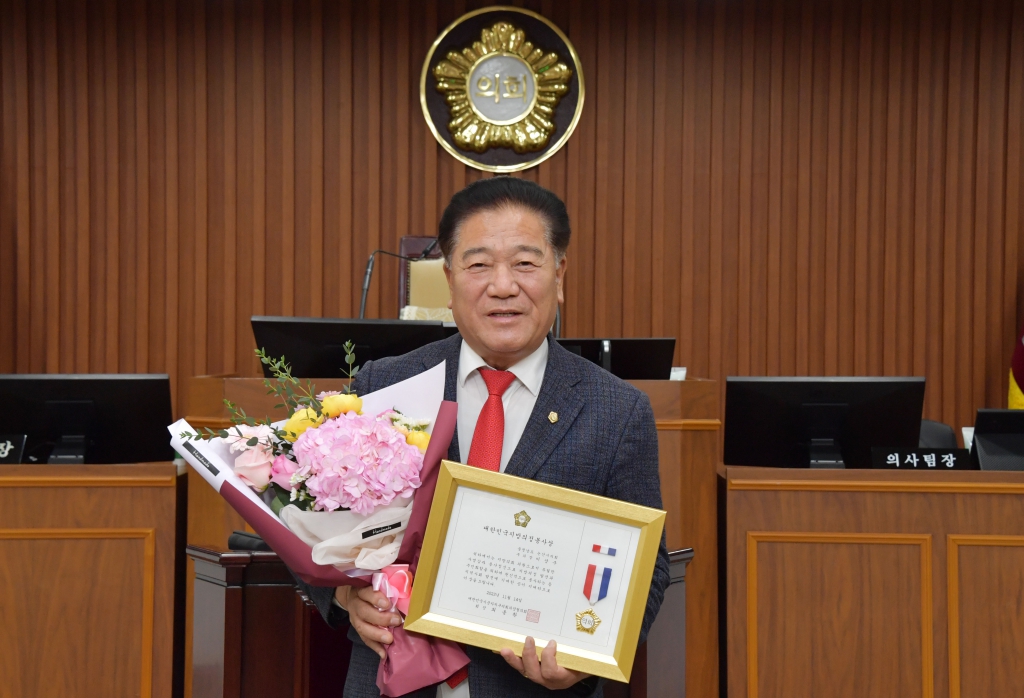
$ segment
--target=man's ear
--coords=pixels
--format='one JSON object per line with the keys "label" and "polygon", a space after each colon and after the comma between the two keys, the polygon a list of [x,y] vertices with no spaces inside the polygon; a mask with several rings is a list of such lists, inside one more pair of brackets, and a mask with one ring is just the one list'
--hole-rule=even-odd
{"label": "man's ear", "polygon": [[452,273],[449,265],[447,261],[442,266],[449,288],[449,299],[447,305],[448,309],[452,309],[453,302]]}
{"label": "man's ear", "polygon": [[564,304],[564,277],[567,266],[567,259],[563,256],[556,266],[556,279],[557,299],[559,304]]}

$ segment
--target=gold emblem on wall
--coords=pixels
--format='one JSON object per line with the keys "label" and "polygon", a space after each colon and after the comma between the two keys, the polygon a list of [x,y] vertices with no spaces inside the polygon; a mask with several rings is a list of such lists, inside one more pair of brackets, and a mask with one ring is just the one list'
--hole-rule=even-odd
{"label": "gold emblem on wall", "polygon": [[459,147],[482,153],[491,147],[509,147],[520,153],[536,151],[546,146],[555,129],[554,112],[562,96],[567,92],[572,70],[561,61],[556,53],[547,53],[526,39],[523,31],[505,22],[497,22],[492,28],[482,30],[480,40],[459,52],[451,51],[433,69],[437,90],[446,94],[451,116],[448,128]]}
{"label": "gold emblem on wall", "polygon": [[568,139],[578,121],[583,102],[583,81],[578,58],[566,36],[554,25],[538,14],[515,7],[489,7],[462,16],[439,36],[426,57],[421,78],[421,102],[427,123],[438,142],[457,159],[479,169],[497,172],[512,172],[533,166],[553,155]]}

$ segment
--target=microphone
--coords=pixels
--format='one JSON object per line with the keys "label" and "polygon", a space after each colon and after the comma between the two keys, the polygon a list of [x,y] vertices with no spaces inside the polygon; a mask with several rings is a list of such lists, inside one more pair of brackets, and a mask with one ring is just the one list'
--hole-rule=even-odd
{"label": "microphone", "polygon": [[438,239],[434,238],[418,257],[419,261],[420,260],[426,259],[433,250],[437,247],[438,243]]}
{"label": "microphone", "polygon": [[370,256],[366,268],[363,282],[359,314],[359,319],[365,319],[365,309],[370,283],[375,261],[375,255],[383,250],[374,250]]}
{"label": "microphone", "polygon": [[424,259],[437,247],[438,243],[436,238],[417,256],[413,257],[401,255],[381,249],[374,250],[371,254],[368,260],[364,276],[360,305],[359,315],[359,319],[365,319],[365,309],[372,275],[375,263],[375,258],[378,253],[408,261],[418,261]]}

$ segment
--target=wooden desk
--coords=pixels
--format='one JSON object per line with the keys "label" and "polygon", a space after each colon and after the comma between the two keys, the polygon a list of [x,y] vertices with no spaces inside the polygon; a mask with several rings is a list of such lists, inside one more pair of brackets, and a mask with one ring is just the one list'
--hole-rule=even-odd
{"label": "wooden desk", "polygon": [[189,545],[186,552],[196,567],[195,588],[195,623],[197,628],[194,661],[192,695],[196,698],[333,698],[340,696],[352,644],[346,637],[347,627],[335,629],[328,627],[312,604],[294,585],[294,580],[284,564],[272,552],[213,550]]}
{"label": "wooden desk", "polygon": [[179,531],[177,506],[184,501],[184,476],[177,476],[174,464],[69,466],[65,465],[0,466],[0,678],[0,696],[137,696],[159,698],[180,695],[183,622],[175,615],[184,610],[175,593],[183,594],[183,566],[183,528]]}
{"label": "wooden desk", "polygon": [[1020,695],[1024,657],[1024,473],[992,472],[817,471],[730,467],[723,470],[726,496],[728,695],[733,698],[791,698],[803,696],[965,698]]}
{"label": "wooden desk", "polygon": [[[687,569],[686,638],[687,695],[693,698],[710,698],[718,694],[718,595],[716,467],[719,460],[719,391],[717,382],[704,380],[631,382],[650,397],[658,428],[661,484],[664,506],[667,512],[666,531],[668,549],[695,548],[695,557]],[[231,424],[223,400],[228,399],[255,415],[274,414],[275,397],[269,396],[261,378],[242,378],[227,376],[192,377],[186,402],[186,419],[195,427],[225,428]],[[240,517],[190,469],[190,500],[188,520],[188,543],[215,549],[225,547],[231,531],[246,528]],[[313,379],[318,390],[340,390],[346,383],[340,379]],[[188,576],[189,600],[187,618],[191,620],[192,563],[190,559]],[[186,655],[186,686],[190,685],[191,654]]]}

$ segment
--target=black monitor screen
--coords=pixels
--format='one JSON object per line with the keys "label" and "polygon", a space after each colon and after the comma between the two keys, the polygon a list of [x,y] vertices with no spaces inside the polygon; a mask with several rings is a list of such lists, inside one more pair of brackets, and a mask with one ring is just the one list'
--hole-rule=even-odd
{"label": "black monitor screen", "polygon": [[666,380],[670,378],[675,345],[675,338],[616,338],[612,339],[588,338],[558,338],[559,344],[568,350],[604,368],[616,376],[625,380]]}
{"label": "black monitor screen", "polygon": [[[926,379],[914,377],[792,377],[778,378],[756,377],[728,377],[726,388],[724,463],[728,465],[780,467],[808,467],[813,463],[817,467],[871,468],[871,447],[916,448],[919,439]],[[833,456],[841,456],[842,462],[831,462]]]}
{"label": "black monitor screen", "polygon": [[[22,461],[26,463],[46,463],[59,444],[67,444],[70,452],[84,453],[84,463],[98,464],[170,461],[173,457],[166,426],[172,422],[170,384],[167,374],[0,374],[0,428],[6,433],[28,435]],[[70,457],[66,462],[83,462]]]}
{"label": "black monitor screen", "polygon": [[1024,471],[1024,410],[1008,409],[978,409],[976,417],[971,454],[972,467],[987,470]]}
{"label": "black monitor screen", "polygon": [[[447,338],[458,331],[453,325],[434,321],[370,320],[253,316],[251,320],[256,346],[264,349],[273,358],[284,356],[292,368],[292,375],[301,378],[327,378],[342,377],[346,367],[344,345],[349,339],[355,344],[356,364],[362,366],[366,361],[405,354],[432,342]],[[265,376],[270,377],[268,368],[263,366]]]}

